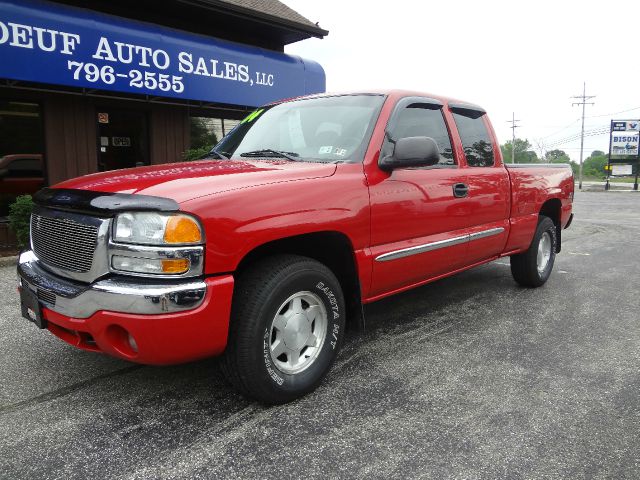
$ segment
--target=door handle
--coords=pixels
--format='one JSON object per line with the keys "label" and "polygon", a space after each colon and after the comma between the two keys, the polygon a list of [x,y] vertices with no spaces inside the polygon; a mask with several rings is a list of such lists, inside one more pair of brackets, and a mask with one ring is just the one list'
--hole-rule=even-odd
{"label": "door handle", "polygon": [[463,183],[458,183],[453,185],[453,193],[454,197],[458,198],[462,198],[467,197],[469,189],[468,185],[467,185]]}

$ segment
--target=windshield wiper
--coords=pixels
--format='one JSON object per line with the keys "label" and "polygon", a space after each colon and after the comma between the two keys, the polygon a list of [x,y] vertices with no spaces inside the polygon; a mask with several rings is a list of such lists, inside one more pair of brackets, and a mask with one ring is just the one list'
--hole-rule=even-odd
{"label": "windshield wiper", "polygon": [[294,152],[290,152],[280,151],[272,149],[263,149],[246,152],[239,155],[242,157],[276,157],[285,158],[294,161],[299,160],[299,154]]}

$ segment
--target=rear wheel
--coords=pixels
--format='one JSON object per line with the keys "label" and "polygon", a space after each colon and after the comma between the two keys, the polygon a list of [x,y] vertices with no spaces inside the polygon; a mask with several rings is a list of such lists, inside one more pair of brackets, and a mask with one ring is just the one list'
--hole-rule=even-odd
{"label": "rear wheel", "polygon": [[243,273],[236,281],[228,345],[224,355],[222,364],[225,375],[236,388],[246,395],[269,404],[285,403],[314,390],[328,372],[336,356],[342,340],[344,327],[344,301],[339,282],[329,268],[314,260],[296,255],[278,255],[259,262]]}
{"label": "rear wheel", "polygon": [[521,254],[510,256],[511,270],[513,277],[519,284],[529,287],[538,287],[544,284],[548,279],[552,271],[555,259],[557,242],[556,231],[556,226],[550,218],[545,216],[540,216],[539,222],[531,244],[528,250]]}

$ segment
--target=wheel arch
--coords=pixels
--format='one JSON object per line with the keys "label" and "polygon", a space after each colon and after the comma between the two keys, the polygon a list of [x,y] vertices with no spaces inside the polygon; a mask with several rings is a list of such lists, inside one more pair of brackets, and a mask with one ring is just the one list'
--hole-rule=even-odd
{"label": "wheel arch", "polygon": [[562,230],[561,221],[562,202],[557,198],[552,198],[545,201],[540,208],[539,215],[549,217],[553,222],[556,228],[556,253],[560,253],[561,249],[561,234]]}
{"label": "wheel arch", "polygon": [[357,264],[353,246],[348,236],[343,233],[335,231],[322,231],[286,237],[270,241],[255,247],[244,256],[237,266],[236,272],[240,273],[256,262],[266,257],[278,254],[294,254],[311,258],[327,266],[336,276],[342,288],[347,309],[346,324],[348,329],[362,330],[364,326],[364,316],[361,298],[361,291]]}

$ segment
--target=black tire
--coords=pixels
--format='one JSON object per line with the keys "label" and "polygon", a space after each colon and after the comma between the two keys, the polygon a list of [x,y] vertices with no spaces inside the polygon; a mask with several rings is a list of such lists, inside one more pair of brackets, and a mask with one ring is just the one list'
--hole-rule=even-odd
{"label": "black tire", "polygon": [[[310,258],[294,255],[277,255],[258,262],[243,273],[236,279],[228,344],[221,363],[223,372],[229,381],[243,394],[267,404],[279,404],[289,402],[314,390],[328,373],[342,343],[345,321],[345,308],[343,294],[336,276],[324,265]],[[296,320],[296,327],[288,327],[295,315],[306,320],[317,330],[309,330],[310,336],[318,339],[314,346],[307,347],[303,339],[300,354],[302,371],[286,371],[289,360],[294,361],[287,352],[274,359],[272,353],[276,340],[301,339],[306,332],[294,328],[307,328],[302,320]],[[296,313],[286,305],[292,305],[296,300],[286,303],[292,297],[302,299],[298,306],[302,306],[303,313]],[[280,318],[289,315],[286,325],[290,330],[276,328],[276,313]],[[307,318],[312,306],[318,316],[312,321]],[[324,340],[319,339],[322,322],[326,325]],[[305,359],[305,355],[312,350],[310,356]]]}
{"label": "black tire", "polygon": [[[540,216],[535,234],[529,249],[523,253],[510,256],[510,262],[512,275],[516,282],[523,286],[530,287],[538,287],[543,285],[548,279],[553,268],[556,254],[557,241],[556,226],[550,218],[545,216]],[[541,242],[546,233],[551,242],[550,256],[545,266],[542,270],[538,270],[538,250]]]}

